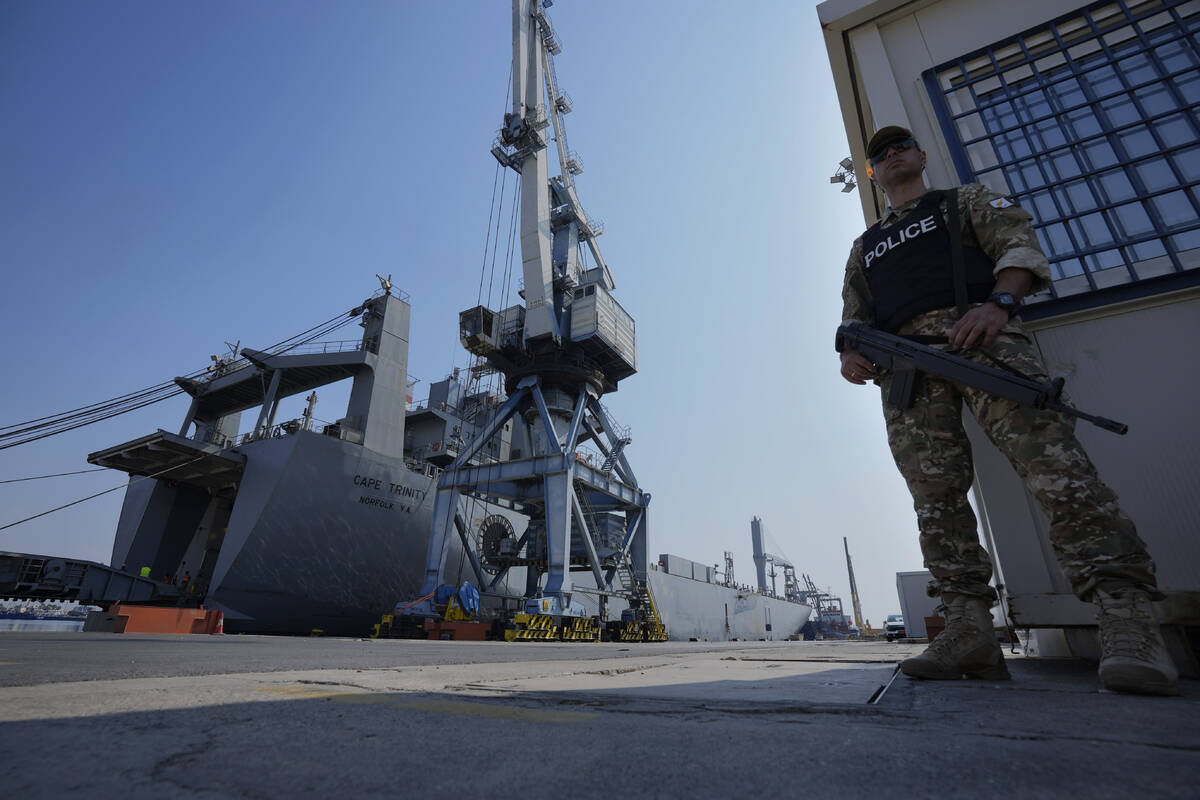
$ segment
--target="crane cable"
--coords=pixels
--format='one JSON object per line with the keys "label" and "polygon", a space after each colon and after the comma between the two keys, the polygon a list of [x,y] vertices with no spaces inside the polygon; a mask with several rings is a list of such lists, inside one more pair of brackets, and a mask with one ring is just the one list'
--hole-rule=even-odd
{"label": "crane cable", "polygon": [[[0,427],[0,450],[35,441],[109,419],[163,401],[184,392],[174,381],[168,381],[139,390],[56,414]],[[350,323],[356,314],[343,312],[332,318],[270,346],[268,352],[282,354],[314,340],[328,335]],[[193,380],[206,374],[208,368],[185,374],[184,379]]]}
{"label": "crane cable", "polygon": [[[8,433],[0,433],[0,438],[8,438],[24,432],[56,424],[103,410],[124,402],[136,401],[154,392],[169,389],[174,395],[180,391],[173,381],[166,381],[150,387],[59,413],[0,427],[0,431],[8,431]],[[269,347],[268,351],[274,350],[310,333],[317,331],[313,336],[326,335],[318,330],[340,320],[343,325],[347,321],[343,313],[339,315]],[[207,367],[186,374],[182,376],[190,379],[202,376],[206,373]],[[312,336],[302,342],[294,343],[292,347],[311,341]],[[11,430],[19,426],[32,426],[16,430]],[[330,332],[342,326],[337,324]],[[34,425],[34,423],[45,423],[42,425]]]}
{"label": "crane cable", "polygon": [[104,466],[92,469],[75,471],[36,476],[4,480],[0,480],[0,484],[7,484],[35,480],[89,473],[108,470]]}
{"label": "crane cable", "polygon": [[[485,240],[477,297],[477,306],[484,304],[483,291],[484,278],[489,276],[488,251],[492,250],[487,306],[490,307],[495,268],[495,245],[492,239],[492,231],[493,219],[496,223],[496,239],[498,243],[508,168],[502,166],[498,160],[493,179],[492,195],[489,207],[489,215],[485,230]],[[472,368],[483,361],[482,357],[472,356],[468,369],[467,387],[469,391],[472,380],[476,382],[476,391],[480,388],[478,384],[478,373]],[[510,62],[503,107],[507,108],[512,94],[512,66]],[[451,375],[454,374],[459,347],[457,341],[452,348],[450,361],[451,365]],[[443,536],[440,555],[444,559],[449,541],[449,536]],[[465,554],[464,550],[460,555],[456,574],[461,575]],[[477,501],[473,498],[468,507],[468,515],[476,506]],[[501,200],[497,208],[497,194]],[[485,513],[488,506],[484,503]],[[462,418],[460,409],[460,423]]]}
{"label": "crane cable", "polygon": [[0,526],[1,531],[50,514],[118,490],[122,488],[126,488],[147,479],[155,478],[168,472],[184,467],[215,454],[206,452],[199,456],[179,464],[175,464],[155,473],[130,480],[122,484],[73,501],[25,518]]}
{"label": "crane cable", "polygon": [[[0,436],[12,436],[41,426],[34,424],[44,422],[48,420],[57,420],[66,418],[70,416],[93,412],[112,405],[139,397],[155,391],[171,387],[174,383],[169,381],[103,401],[56,414],[38,418],[21,423],[0,426],[0,431],[11,431]],[[10,430],[22,425],[31,426],[20,430]],[[200,373],[190,373],[190,377]]]}
{"label": "crane cable", "polygon": [[[500,181],[498,207],[495,200],[497,194],[494,180],[493,189],[493,205],[494,213],[489,213],[487,242],[485,240],[485,257],[480,277],[479,300],[483,299],[482,287],[485,274],[488,280],[487,307],[491,307],[494,290],[497,254],[503,215],[503,208],[507,183],[508,170],[504,168],[504,174]],[[473,496],[470,499],[469,514],[473,514],[482,503],[484,520],[490,513],[489,504]],[[479,373],[474,372],[468,379],[476,382],[475,390],[494,388],[490,385],[479,387]],[[466,555],[465,548],[459,557],[458,574],[461,576]],[[492,223],[494,217],[495,223],[495,237],[492,236]],[[487,253],[489,243],[491,247],[490,265]],[[477,356],[475,360],[479,364],[483,361],[482,357]],[[491,483],[490,476],[486,487],[490,491]]]}
{"label": "crane cable", "polygon": [[[0,531],[16,526],[104,495],[133,485],[144,480],[155,478],[164,474],[192,464],[215,453],[206,453],[184,462],[170,466],[157,472],[130,480],[122,484],[84,497],[13,522],[0,526]],[[348,316],[341,314],[294,336],[288,338],[270,348],[272,350],[315,331],[312,335],[287,347],[283,352],[297,347],[323,335],[327,335],[349,323],[357,314],[352,311]],[[99,468],[95,470],[84,470],[76,472],[17,479],[1,482],[8,483],[73,474],[80,474],[97,471],[104,468]],[[134,409],[130,408],[113,414],[74,426],[78,427]],[[17,442],[13,444],[0,445],[0,449],[13,446],[24,442]],[[52,435],[54,433],[47,433],[35,438]],[[225,448],[217,453],[222,453],[231,448]],[[32,441],[32,438],[24,441]],[[141,405],[151,404],[148,402]],[[155,400],[149,402],[159,402]]]}

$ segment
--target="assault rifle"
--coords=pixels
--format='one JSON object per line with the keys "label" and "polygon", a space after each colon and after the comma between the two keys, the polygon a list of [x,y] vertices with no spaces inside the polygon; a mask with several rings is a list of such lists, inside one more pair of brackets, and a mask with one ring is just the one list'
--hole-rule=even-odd
{"label": "assault rifle", "polygon": [[1043,383],[1010,370],[996,369],[906,338],[877,330],[857,321],[842,324],[837,331],[835,346],[839,353],[849,349],[857,351],[880,367],[891,369],[893,376],[887,403],[903,408],[912,408],[916,387],[916,373],[920,371],[939,376],[1033,408],[1052,410],[1083,419],[1112,432],[1124,434],[1129,430],[1127,425],[1105,418],[1085,413],[1062,402],[1063,378],[1056,378],[1050,383]]}

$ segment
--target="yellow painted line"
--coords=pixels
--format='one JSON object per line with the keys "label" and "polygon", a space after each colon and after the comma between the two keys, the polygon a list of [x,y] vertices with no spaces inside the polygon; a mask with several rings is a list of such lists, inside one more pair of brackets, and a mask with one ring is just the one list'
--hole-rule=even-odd
{"label": "yellow painted line", "polygon": [[505,719],[544,723],[558,723],[579,722],[598,716],[598,713],[529,708],[477,702],[448,700],[411,698],[393,693],[347,692],[332,691],[312,685],[279,685],[258,688],[254,690],[292,699],[327,699],[339,703],[373,705],[389,705],[400,709],[461,716],[475,716],[496,719]]}
{"label": "yellow painted line", "polygon": [[281,696],[302,699],[326,698],[335,696],[344,693],[320,687],[308,685],[280,685],[278,686],[257,687],[254,691],[258,691]]}
{"label": "yellow painted line", "polygon": [[0,661],[0,666],[6,666],[19,664],[21,662],[14,662]]}
{"label": "yellow painted line", "polygon": [[[598,713],[539,709],[463,701],[423,699],[399,699],[392,695],[391,704],[402,709],[463,716],[476,716],[497,719],[513,719],[532,722],[565,723],[582,721],[598,716]],[[350,695],[334,699],[353,702],[363,702],[363,695]]]}

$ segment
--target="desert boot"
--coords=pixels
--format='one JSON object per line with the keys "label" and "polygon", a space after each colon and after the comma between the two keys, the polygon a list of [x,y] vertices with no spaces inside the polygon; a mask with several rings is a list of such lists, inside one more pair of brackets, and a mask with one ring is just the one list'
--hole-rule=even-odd
{"label": "desert boot", "polygon": [[910,677],[940,680],[954,680],[964,676],[989,680],[1006,680],[1011,677],[1005,664],[1001,647],[995,636],[989,598],[951,593],[941,595],[947,611],[947,623],[943,632],[939,634],[922,654],[902,661],[899,668]]}
{"label": "desert boot", "polygon": [[1150,597],[1144,590],[1130,589],[1109,591],[1098,589],[1092,599],[1098,610],[1097,616],[1101,649],[1099,676],[1104,689],[1117,692],[1159,695],[1175,695],[1179,693],[1177,672],[1167,651],[1154,615]]}

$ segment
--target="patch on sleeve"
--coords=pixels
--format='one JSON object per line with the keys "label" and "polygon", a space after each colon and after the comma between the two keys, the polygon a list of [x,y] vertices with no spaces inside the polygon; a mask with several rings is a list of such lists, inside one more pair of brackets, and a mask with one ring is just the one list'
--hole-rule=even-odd
{"label": "patch on sleeve", "polygon": [[1001,197],[994,200],[990,201],[989,205],[994,208],[1001,209],[1012,207],[1016,205],[1014,201],[1007,197]]}

